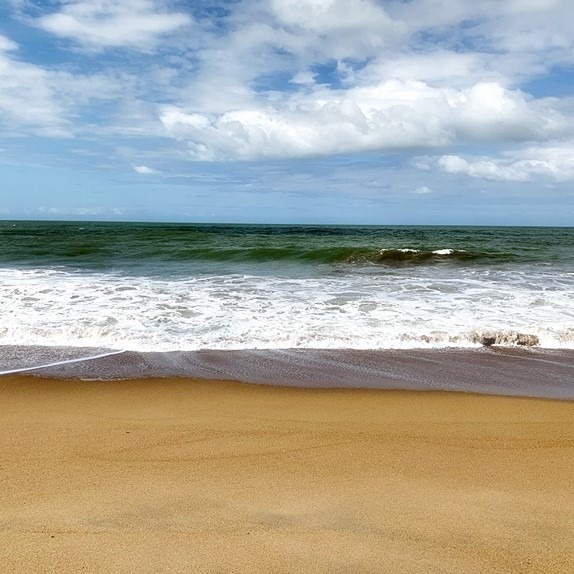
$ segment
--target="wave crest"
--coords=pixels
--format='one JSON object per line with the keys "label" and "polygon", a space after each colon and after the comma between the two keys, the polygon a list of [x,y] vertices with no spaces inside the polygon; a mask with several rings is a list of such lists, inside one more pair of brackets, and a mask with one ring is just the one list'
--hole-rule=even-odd
{"label": "wave crest", "polygon": [[463,261],[475,258],[465,250],[459,250],[448,248],[433,250],[423,250],[408,248],[385,248],[378,251],[351,255],[344,261],[348,263],[361,263],[365,262],[383,264],[419,264],[438,263],[445,262],[450,260]]}
{"label": "wave crest", "polygon": [[480,331],[471,333],[471,341],[485,346],[499,345],[512,346],[525,346],[530,347],[537,346],[541,343],[537,335],[521,333],[514,331]]}

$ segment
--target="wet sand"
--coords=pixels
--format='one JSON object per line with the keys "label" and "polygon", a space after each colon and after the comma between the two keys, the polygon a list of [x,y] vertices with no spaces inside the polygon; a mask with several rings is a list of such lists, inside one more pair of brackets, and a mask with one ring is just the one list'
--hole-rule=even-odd
{"label": "wet sand", "polygon": [[574,402],[454,393],[355,389],[304,389],[185,379],[155,379],[124,381],[67,381],[8,375],[0,378],[0,572],[5,573],[245,573],[417,573],[424,574],[574,573]]}
{"label": "wet sand", "polygon": [[[34,367],[34,373],[49,378],[114,380],[157,377],[229,380],[285,386],[317,388],[370,388],[399,390],[452,391],[509,396],[523,396],[574,400],[574,349],[535,349],[516,347],[484,347],[469,349],[354,350],[296,349],[242,350],[211,350],[176,352],[114,352],[92,359],[97,350],[58,348],[65,355],[73,352],[75,359],[43,368]],[[49,356],[50,348],[0,347],[0,359],[12,356],[18,368],[25,364],[26,357],[34,358],[36,366],[39,348]],[[89,359],[78,359],[82,354]]]}

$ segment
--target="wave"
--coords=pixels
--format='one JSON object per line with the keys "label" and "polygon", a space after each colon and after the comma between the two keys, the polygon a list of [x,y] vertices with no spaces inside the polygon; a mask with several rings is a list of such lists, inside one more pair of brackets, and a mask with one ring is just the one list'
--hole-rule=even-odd
{"label": "wave", "polygon": [[469,252],[465,250],[446,248],[431,250],[407,248],[387,248],[376,251],[372,251],[364,253],[353,254],[346,258],[345,262],[352,263],[369,263],[389,265],[406,264],[427,264],[453,262],[488,261],[493,259],[493,254],[483,254],[476,252]]}
{"label": "wave", "polygon": [[202,249],[188,250],[172,254],[171,258],[179,260],[201,260],[225,262],[285,262],[337,264],[353,264],[368,263],[383,264],[434,263],[451,261],[456,262],[491,260],[493,255],[484,254],[449,248],[444,248],[433,250],[406,248],[382,248],[382,249],[343,247],[315,248],[285,247],[258,247],[245,249]]}
{"label": "wave", "polygon": [[484,331],[472,332],[470,335],[471,342],[480,344],[484,346],[491,346],[495,345],[506,346],[513,346],[534,347],[540,345],[540,338],[534,334],[522,333],[514,331]]}
{"label": "wave", "polygon": [[58,251],[38,250],[17,261],[0,256],[4,263],[22,265],[26,267],[67,267],[85,269],[126,269],[171,265],[176,266],[187,263],[224,265],[257,264],[337,265],[372,265],[395,266],[447,264],[456,265],[489,265],[524,261],[523,257],[519,257],[512,253],[480,251],[445,247],[432,248],[394,247],[355,247],[349,246],[309,247],[297,245],[284,247],[261,246],[247,247],[223,247],[175,248],[164,246],[138,250],[131,249],[111,251],[97,248],[69,247],[65,250]]}
{"label": "wave", "polygon": [[112,270],[147,273],[157,269],[159,274],[178,268],[188,272],[209,270],[215,267],[233,272],[241,265],[275,266],[360,265],[403,266],[408,265],[484,265],[512,263],[572,266],[574,257],[570,247],[574,238],[572,229],[494,228],[309,226],[192,225],[19,222],[0,224],[0,267],[34,268],[61,267],[83,270]]}
{"label": "wave", "polygon": [[[294,274],[214,273],[191,276],[160,276],[72,272],[62,269],[0,270],[0,307],[3,311],[0,327],[0,344],[80,346],[103,349],[154,350],[192,350],[210,348],[368,348],[466,346],[505,344],[524,346],[537,344],[543,348],[574,348],[574,274],[565,274],[561,270],[493,268],[444,268],[437,264],[423,272],[353,272],[317,273],[309,277]],[[454,255],[434,253],[433,257],[449,258]],[[29,362],[30,367],[50,360]],[[418,254],[404,251],[408,257]]]}

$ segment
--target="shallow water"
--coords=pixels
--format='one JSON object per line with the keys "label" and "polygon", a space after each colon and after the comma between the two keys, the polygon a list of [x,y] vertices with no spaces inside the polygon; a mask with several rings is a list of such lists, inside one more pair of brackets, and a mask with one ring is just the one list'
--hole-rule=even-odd
{"label": "shallow water", "polygon": [[[472,393],[574,400],[574,351],[509,348],[483,348],[479,349],[407,350],[318,350],[308,349],[171,352],[142,353],[126,352],[86,359],[95,349],[84,350],[84,358],[80,358],[81,349],[71,349],[68,355],[64,349],[57,349],[61,362],[28,372],[43,377],[109,381],[110,380],[158,377],[180,377],[222,380],[236,380],[250,383],[317,388],[324,387],[390,389],[468,392]],[[25,355],[27,350],[34,354],[35,349],[0,347],[0,356],[11,356]]]}

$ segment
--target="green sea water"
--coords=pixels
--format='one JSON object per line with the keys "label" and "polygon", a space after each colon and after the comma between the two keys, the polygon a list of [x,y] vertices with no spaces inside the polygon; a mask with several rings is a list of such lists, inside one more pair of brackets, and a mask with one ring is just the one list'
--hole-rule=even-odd
{"label": "green sea water", "polygon": [[0,222],[0,266],[38,267],[42,268],[57,267],[149,273],[171,273],[176,274],[205,273],[211,270],[239,272],[243,266],[251,271],[274,273],[284,265],[294,273],[298,266],[302,272],[318,265],[347,266],[347,270],[364,265],[384,266],[449,264],[453,265],[542,264],[567,266],[574,263],[574,228],[474,227],[330,226],[250,225],[202,225],[127,223],[29,222]]}

